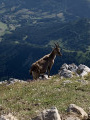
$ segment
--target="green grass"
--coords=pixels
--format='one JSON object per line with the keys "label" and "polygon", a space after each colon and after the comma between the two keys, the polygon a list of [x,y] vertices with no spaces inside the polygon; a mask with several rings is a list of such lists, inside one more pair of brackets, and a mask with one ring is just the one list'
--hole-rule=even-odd
{"label": "green grass", "polygon": [[5,84],[1,85],[0,86],[0,104],[1,104],[3,108],[0,112],[3,113],[13,112],[16,117],[20,120],[24,119],[22,120],[30,120],[30,118],[34,117],[40,112],[46,108],[51,108],[49,107],[55,106],[58,108],[59,112],[63,114],[65,113],[68,106],[68,105],[72,103],[81,106],[87,112],[88,112],[88,108],[90,104],[90,75],[86,76],[84,79],[88,81],[88,85],[83,85],[82,83],[75,81],[81,78],[79,78],[75,77],[69,80],[73,82],[68,84],[63,84],[63,81],[68,80],[68,79],[60,79],[58,75],[55,76],[51,76],[53,77],[49,80],[42,80],[34,81],[26,83],[14,83],[16,84],[6,86]]}

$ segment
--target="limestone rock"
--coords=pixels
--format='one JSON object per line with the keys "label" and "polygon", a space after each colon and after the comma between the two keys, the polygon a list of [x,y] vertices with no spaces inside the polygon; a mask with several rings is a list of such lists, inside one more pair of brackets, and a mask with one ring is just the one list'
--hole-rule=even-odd
{"label": "limestone rock", "polygon": [[88,74],[89,72],[90,74],[90,68],[84,65],[80,64],[78,67],[77,71],[80,75],[82,77]]}
{"label": "limestone rock", "polygon": [[59,71],[59,75],[66,78],[72,78],[73,76],[72,72],[70,70],[64,69]]}
{"label": "limestone rock", "polygon": [[60,69],[63,70],[64,69],[68,70],[68,66],[65,62],[61,67]]}
{"label": "limestone rock", "polygon": [[56,107],[53,107],[53,108],[45,110],[39,115],[35,118],[31,119],[34,120],[61,120],[60,116]]}
{"label": "limestone rock", "polygon": [[67,110],[67,112],[72,113],[74,113],[81,117],[82,119],[86,120],[88,118],[88,114],[80,107],[74,104],[70,104]]}
{"label": "limestone rock", "polygon": [[65,62],[61,67],[59,73],[58,74],[62,77],[68,78],[72,78],[73,77],[73,73],[78,74],[76,72],[78,68],[74,63],[72,64],[67,65]]}
{"label": "limestone rock", "polygon": [[72,71],[72,72],[76,73],[76,72],[78,68],[74,63],[68,65],[68,70]]}

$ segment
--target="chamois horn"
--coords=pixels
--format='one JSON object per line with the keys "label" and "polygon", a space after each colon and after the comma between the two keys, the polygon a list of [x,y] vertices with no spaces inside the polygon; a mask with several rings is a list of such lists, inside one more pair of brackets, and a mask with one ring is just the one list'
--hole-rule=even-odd
{"label": "chamois horn", "polygon": [[54,43],[56,47],[60,47],[58,42],[56,43]]}

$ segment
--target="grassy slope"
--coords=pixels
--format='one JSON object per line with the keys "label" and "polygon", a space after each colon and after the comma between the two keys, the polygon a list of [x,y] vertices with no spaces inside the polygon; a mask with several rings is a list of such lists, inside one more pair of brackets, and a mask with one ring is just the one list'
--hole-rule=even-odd
{"label": "grassy slope", "polygon": [[72,103],[76,104],[82,107],[86,111],[88,112],[88,108],[90,104],[90,75],[86,76],[88,77],[83,78],[88,81],[89,83],[88,85],[84,85],[78,82],[75,81],[82,78],[77,78],[75,77],[71,79],[69,79],[73,82],[65,85],[62,82],[68,79],[62,79],[62,81],[57,74],[56,76],[51,76],[53,77],[49,80],[34,81],[26,83],[14,83],[16,84],[5,86],[7,85],[0,85],[0,104],[1,104],[3,108],[4,109],[0,111],[0,113],[7,112],[13,112],[19,119],[20,120],[27,120],[25,119],[29,120],[32,117],[36,116],[39,112],[46,108],[51,108],[49,107],[55,106],[57,107],[60,113],[65,113],[66,110],[68,105]]}

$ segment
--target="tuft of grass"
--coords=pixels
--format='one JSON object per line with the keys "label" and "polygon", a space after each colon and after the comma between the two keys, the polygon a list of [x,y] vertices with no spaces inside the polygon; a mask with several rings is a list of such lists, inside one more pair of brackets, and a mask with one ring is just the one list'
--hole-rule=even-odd
{"label": "tuft of grass", "polygon": [[[57,75],[51,77],[51,79],[47,80],[41,80],[33,81],[25,83],[17,83],[9,85],[5,85],[5,84],[0,85],[0,103],[3,109],[1,111],[0,109],[0,114],[4,113],[13,112],[14,115],[20,120],[26,120],[26,119],[30,120],[30,118],[35,117],[40,112],[45,109],[50,107],[55,106],[58,108],[59,112],[64,114],[65,113],[68,106],[68,105],[72,103],[81,106],[87,113],[88,111],[88,110],[90,102],[90,74],[84,79],[88,81],[88,83],[89,84],[85,85],[77,81],[78,79],[82,79],[77,77],[76,77],[68,79],[59,79],[61,78]],[[70,83],[68,83],[64,84],[64,80],[65,81],[68,80],[72,82]]]}

